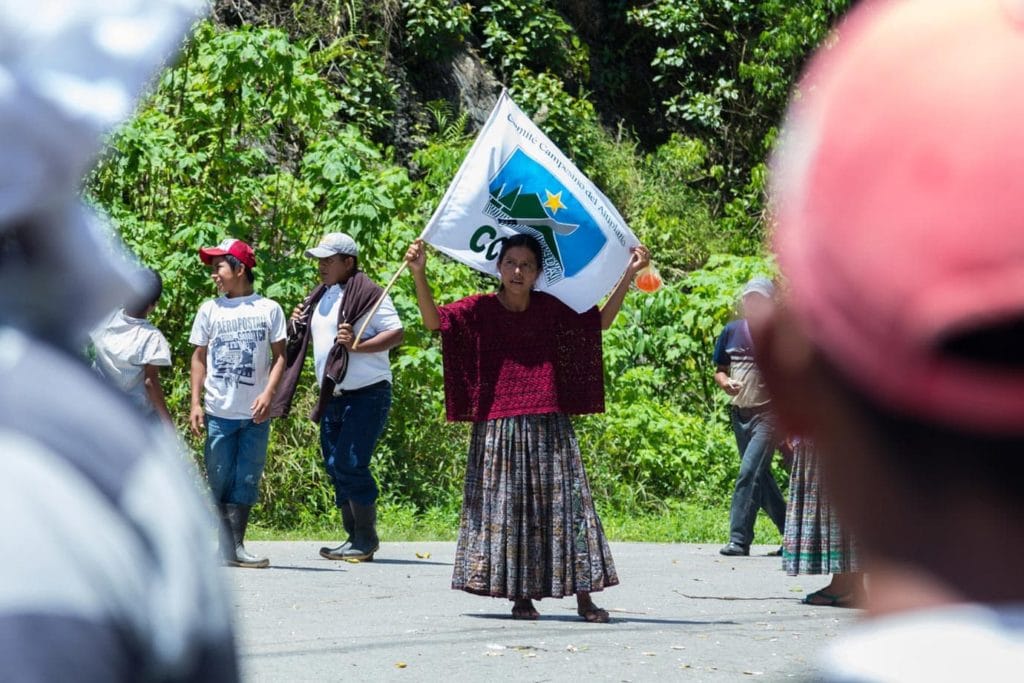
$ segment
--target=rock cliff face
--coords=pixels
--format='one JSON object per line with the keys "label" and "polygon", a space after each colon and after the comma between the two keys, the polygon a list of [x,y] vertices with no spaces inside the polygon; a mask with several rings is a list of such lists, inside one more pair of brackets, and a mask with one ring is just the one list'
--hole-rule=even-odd
{"label": "rock cliff face", "polygon": [[444,98],[467,113],[472,124],[479,126],[485,121],[503,86],[473,48],[467,44],[463,49],[457,52],[449,59],[443,62],[434,62],[419,70],[414,79],[425,101]]}

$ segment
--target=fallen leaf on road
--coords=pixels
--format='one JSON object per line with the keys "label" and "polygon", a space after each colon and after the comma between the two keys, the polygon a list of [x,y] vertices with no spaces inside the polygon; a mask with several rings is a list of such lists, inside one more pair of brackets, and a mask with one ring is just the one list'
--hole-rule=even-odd
{"label": "fallen leaf on road", "polygon": [[415,556],[420,559],[427,559],[431,558],[431,554],[430,552],[426,552],[422,553],[416,552]]}
{"label": "fallen leaf on road", "polygon": [[403,669],[408,667],[407,663],[403,662],[397,662],[395,665],[396,668]]}

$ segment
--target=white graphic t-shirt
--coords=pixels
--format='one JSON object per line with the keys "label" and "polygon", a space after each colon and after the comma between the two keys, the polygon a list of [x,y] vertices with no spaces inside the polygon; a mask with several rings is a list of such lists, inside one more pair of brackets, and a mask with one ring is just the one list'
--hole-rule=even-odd
{"label": "white graphic t-shirt", "polygon": [[[311,332],[314,356],[314,365],[318,384],[322,384],[327,358],[335,342],[339,309],[344,296],[344,288],[335,284],[325,292],[311,318]],[[363,353],[358,351],[350,353],[346,375],[335,391],[351,391],[384,381],[392,382],[392,374],[389,361],[389,352]],[[403,328],[391,298],[388,294],[372,318],[360,340],[365,341],[385,331]],[[357,333],[363,322],[361,318],[352,326]]]}
{"label": "white graphic t-shirt", "polygon": [[100,375],[126,393],[136,405],[147,414],[156,413],[146,394],[144,379],[144,369],[146,365],[171,366],[171,357],[169,345],[163,334],[146,319],[128,316],[123,310],[118,310],[90,334],[95,351],[94,368]]}
{"label": "white graphic t-shirt", "polygon": [[285,318],[281,307],[272,300],[254,294],[249,296],[229,298],[224,296],[206,302],[201,306],[194,322],[189,341],[194,346],[207,347],[207,371],[204,387],[206,412],[216,417],[227,419],[252,419],[251,407],[256,398],[265,390],[269,379],[271,356],[271,343],[286,339]]}

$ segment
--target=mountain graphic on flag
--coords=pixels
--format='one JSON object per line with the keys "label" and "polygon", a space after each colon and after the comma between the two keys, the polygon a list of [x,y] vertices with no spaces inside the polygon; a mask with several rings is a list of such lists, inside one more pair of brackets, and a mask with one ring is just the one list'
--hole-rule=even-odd
{"label": "mountain graphic on flag", "polygon": [[543,165],[536,162],[517,147],[489,182],[490,197],[484,212],[504,227],[531,235],[538,239],[544,253],[544,276],[549,285],[575,274],[588,264],[606,242],[606,238],[577,200]]}

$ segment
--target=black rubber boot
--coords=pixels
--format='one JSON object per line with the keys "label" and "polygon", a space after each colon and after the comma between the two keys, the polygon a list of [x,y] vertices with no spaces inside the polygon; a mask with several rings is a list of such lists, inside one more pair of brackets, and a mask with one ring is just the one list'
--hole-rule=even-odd
{"label": "black rubber boot", "polygon": [[331,560],[344,560],[343,553],[352,546],[355,530],[355,520],[350,501],[346,501],[339,509],[341,516],[344,530],[347,535],[346,540],[338,546],[333,548],[327,547],[322,547],[318,553],[324,558]]}
{"label": "black rubber boot", "polygon": [[252,555],[244,548],[244,538],[249,519],[250,506],[243,505],[227,504],[225,508],[234,546],[233,561],[228,561],[231,566],[250,568],[264,568],[269,566],[269,560]]}
{"label": "black rubber boot", "polygon": [[227,512],[226,505],[220,504],[217,506],[219,514],[219,529],[218,542],[220,558],[225,565],[233,566],[236,560],[234,538]]}
{"label": "black rubber boot", "polygon": [[369,562],[373,560],[375,552],[379,551],[379,538],[376,531],[376,509],[375,504],[365,505],[358,504],[353,501],[351,505],[354,516],[355,525],[352,546],[341,554],[341,559]]}

